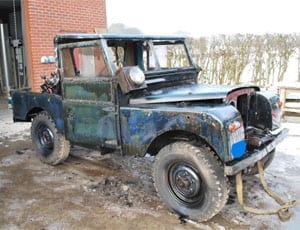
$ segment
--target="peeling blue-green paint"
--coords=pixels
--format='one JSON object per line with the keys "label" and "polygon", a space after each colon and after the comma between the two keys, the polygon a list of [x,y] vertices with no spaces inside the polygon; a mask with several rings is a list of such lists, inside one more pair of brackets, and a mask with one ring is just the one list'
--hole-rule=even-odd
{"label": "peeling blue-green paint", "polygon": [[31,122],[31,116],[39,111],[43,110],[48,112],[54,121],[59,132],[64,133],[63,109],[62,100],[61,96],[54,94],[45,94],[35,93],[24,91],[15,91],[12,96],[13,104],[14,104],[13,108],[14,120],[16,121],[20,120],[21,121],[26,121]]}
{"label": "peeling blue-green paint", "polygon": [[[212,146],[220,156],[222,158],[228,153],[227,144],[226,146],[227,134],[223,129],[223,125],[226,121],[221,117],[217,117],[222,111],[226,110],[226,106],[207,107],[205,106],[193,106],[185,108],[179,108],[178,106],[160,105],[152,105],[147,108],[145,105],[143,108],[133,107],[121,107],[121,125],[124,149],[129,153],[134,153],[138,155],[143,155],[155,138],[164,133],[173,130],[182,131],[196,135],[200,137]],[[226,117],[232,119],[237,115],[235,109],[232,107],[228,107],[227,112],[231,111],[231,116]],[[213,113],[216,117],[212,116]]]}
{"label": "peeling blue-green paint", "polygon": [[81,79],[79,82],[79,80],[71,81],[66,80],[64,84],[63,83],[64,91],[64,97],[70,99],[80,100],[105,101],[110,101],[111,99],[111,83],[107,81],[95,80],[96,81],[86,80],[87,81]]}

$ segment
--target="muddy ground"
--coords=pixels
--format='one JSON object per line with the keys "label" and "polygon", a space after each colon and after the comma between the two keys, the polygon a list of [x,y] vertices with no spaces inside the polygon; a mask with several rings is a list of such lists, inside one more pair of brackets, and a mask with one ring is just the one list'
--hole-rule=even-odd
{"label": "muddy ground", "polygon": [[[137,158],[131,156],[123,157],[116,154],[101,155],[100,152],[79,147],[72,147],[70,157],[62,164],[58,166],[51,166],[41,163],[37,158],[31,147],[30,130],[30,124],[12,123],[12,112],[4,107],[0,111],[0,229],[220,229],[300,229],[300,210],[299,205],[293,209],[293,217],[288,222],[281,222],[277,216],[258,216],[245,212],[237,203],[235,192],[231,192],[229,202],[221,212],[208,222],[202,223],[186,222],[179,219],[177,215],[170,213],[164,206],[156,193],[152,183],[151,172],[154,157]],[[290,129],[288,138],[278,146],[276,156],[272,164],[266,172],[266,177],[270,187],[281,195],[285,200],[300,199],[300,123],[286,122],[282,124]],[[263,193],[258,177],[254,176],[245,178],[245,202],[253,207],[268,208],[276,207],[275,203]]]}

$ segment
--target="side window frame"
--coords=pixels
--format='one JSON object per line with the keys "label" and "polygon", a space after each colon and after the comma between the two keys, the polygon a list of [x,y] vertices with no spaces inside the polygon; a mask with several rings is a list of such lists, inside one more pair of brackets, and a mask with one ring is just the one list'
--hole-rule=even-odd
{"label": "side window frame", "polygon": [[[79,77],[79,71],[77,68],[75,59],[73,53],[75,48],[90,47],[98,47],[101,55],[103,59],[104,64],[106,68],[107,74],[106,76],[99,76],[102,77],[110,77],[114,74],[113,73],[111,66],[107,58],[107,53],[105,47],[103,47],[103,42],[102,39],[95,41],[88,41],[78,42],[63,44],[59,44],[57,48],[58,52],[58,67],[60,71],[62,78],[70,79],[74,78],[74,79],[78,77],[84,79],[89,78],[93,78],[91,77]],[[64,71],[67,65],[68,67],[69,65],[68,71]],[[66,77],[66,72],[72,73],[67,76]],[[63,55],[69,55],[69,57],[63,57]],[[68,64],[64,66],[65,62],[66,63]],[[99,77],[97,76],[92,76],[95,77]],[[72,67],[69,66],[70,65],[72,65]]]}

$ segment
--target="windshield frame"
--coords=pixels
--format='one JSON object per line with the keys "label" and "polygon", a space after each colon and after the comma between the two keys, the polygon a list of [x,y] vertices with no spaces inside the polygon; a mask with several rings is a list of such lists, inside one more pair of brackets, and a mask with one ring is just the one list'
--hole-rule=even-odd
{"label": "windshield frame", "polygon": [[[164,41],[156,40],[149,40],[148,43],[150,48],[153,53],[154,62],[156,67],[152,70],[154,71],[169,71],[183,69],[188,69],[192,67],[194,67],[194,65],[190,56],[186,45],[185,42],[176,40],[162,40]],[[166,64],[163,65],[161,56],[159,54],[159,47],[167,46],[165,51],[167,56],[168,48],[168,47],[175,46],[173,47],[178,46],[178,48],[181,44],[182,47],[180,48],[182,52],[183,50],[184,52],[184,57],[188,63],[186,66],[166,66]],[[149,66],[149,62],[148,58],[149,54],[147,54],[147,66]],[[147,70],[144,72],[148,73],[146,72],[152,71],[151,70]]]}
{"label": "windshield frame", "polygon": [[[156,38],[150,39],[136,39],[130,40],[124,39],[113,39],[105,38],[103,44],[107,48],[103,50],[107,50],[106,55],[108,55],[108,59],[110,61],[111,68],[115,74],[121,67],[130,66],[139,66],[141,70],[145,73],[146,76],[155,73],[165,73],[172,72],[180,70],[186,70],[197,69],[192,59],[188,49],[186,43],[185,39],[163,39],[161,40]],[[160,61],[157,52],[154,48],[158,45],[182,45],[185,57],[188,65],[181,67],[174,67],[166,68],[162,69]],[[120,58],[119,55],[114,54],[114,51],[112,51],[112,48],[116,49],[121,47],[125,50],[123,51],[124,56],[127,48],[126,44],[130,44],[129,43],[135,47],[134,54],[139,57],[134,57],[136,63],[128,65],[124,64],[125,57],[121,57],[122,60],[116,60],[116,58]],[[145,51],[148,52],[152,52],[154,60],[153,60],[155,64],[155,68],[151,70],[145,68],[146,63],[143,56]],[[123,63],[121,65],[115,63]]]}

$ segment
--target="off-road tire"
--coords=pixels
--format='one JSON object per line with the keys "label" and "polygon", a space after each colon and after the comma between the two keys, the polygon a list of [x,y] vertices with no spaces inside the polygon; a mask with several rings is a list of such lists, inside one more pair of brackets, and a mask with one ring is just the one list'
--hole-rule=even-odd
{"label": "off-road tire", "polygon": [[225,205],[228,199],[229,187],[221,163],[213,151],[206,146],[196,146],[188,142],[176,142],[168,145],[161,149],[156,157],[156,160],[154,164],[153,177],[156,190],[167,207],[172,211],[178,214],[182,217],[197,221],[205,221],[211,218],[219,212]]}
{"label": "off-road tire", "polygon": [[70,149],[70,145],[63,134],[59,133],[53,120],[47,112],[44,111],[37,114],[32,121],[31,130],[32,145],[38,156],[42,162],[52,165],[56,165],[64,161],[68,157]]}
{"label": "off-road tire", "polygon": [[[270,152],[272,153],[270,153],[262,159],[263,165],[264,170],[271,164],[274,158],[275,154],[275,149]],[[254,165],[254,166],[244,171],[243,174],[248,176],[257,175],[259,173],[258,170],[257,164]]]}

